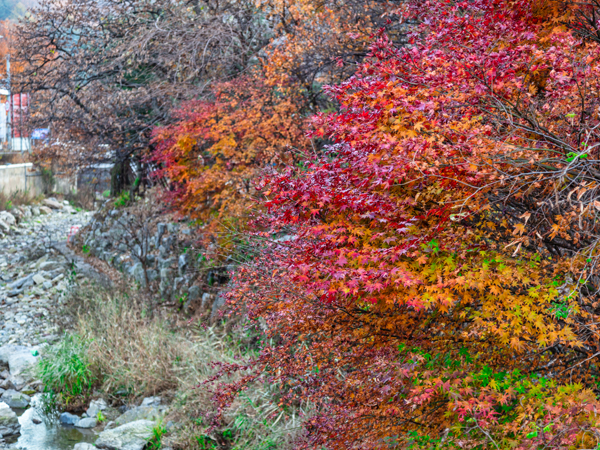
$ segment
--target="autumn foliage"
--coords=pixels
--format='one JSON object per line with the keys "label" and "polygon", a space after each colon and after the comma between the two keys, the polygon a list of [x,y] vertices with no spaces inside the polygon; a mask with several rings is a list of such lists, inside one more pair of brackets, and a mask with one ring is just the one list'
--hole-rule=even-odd
{"label": "autumn foliage", "polygon": [[[183,4],[168,1],[148,2],[148,12],[120,2],[106,2],[117,38],[105,35],[103,23],[83,17],[97,46],[81,43],[80,51],[58,78],[51,64],[42,63],[37,89],[61,93],[60,119],[72,126],[78,116],[89,126],[84,135],[103,136],[146,168],[168,186],[166,197],[182,216],[208,224],[242,222],[249,225],[226,256],[232,263],[240,254],[244,259],[231,283],[230,304],[268,335],[258,357],[249,367],[223,366],[223,372],[240,371],[240,383],[219,386],[214,403],[223,407],[257,378],[282,387],[281,407],[310,404],[299,447],[322,449],[444,448],[481,449],[600,449],[599,401],[600,315],[598,265],[600,261],[600,44],[600,3],[553,0],[416,0],[398,1],[260,0]],[[94,132],[102,115],[71,108],[73,95],[104,111],[106,86],[110,86],[115,111],[101,133]],[[72,69],[90,57],[89,52],[117,39],[120,46],[106,45],[106,56],[97,59],[91,75]],[[47,35],[25,23],[22,37],[47,51]],[[135,12],[144,20],[131,22],[131,40],[121,34],[120,19]],[[48,17],[61,17],[63,2],[54,2]],[[83,86],[75,76],[97,81],[95,70],[108,78]],[[201,44],[206,45],[206,58],[196,58]],[[74,5],[88,4],[88,0],[70,0]],[[59,34],[69,40],[70,26]],[[62,88],[65,76],[74,87]],[[105,72],[107,60],[115,67]]]}
{"label": "autumn foliage", "polygon": [[[311,448],[596,448],[600,441],[598,390],[598,210],[599,46],[581,19],[597,12],[592,5],[568,5],[550,2],[473,0],[468,2],[412,1],[397,8],[395,20],[415,22],[407,46],[397,46],[384,36],[373,42],[370,55],[351,78],[326,90],[340,107],[336,112],[318,114],[312,121],[311,138],[328,138],[334,143],[296,167],[270,171],[259,184],[265,210],[255,218],[254,250],[262,256],[239,269],[232,303],[248,310],[252,319],[264,321],[273,345],[266,346],[246,381],[261,376],[287,387],[283,403],[306,399],[314,404],[314,415],[307,419],[304,445]],[[243,386],[243,382],[220,393],[222,402]]]}

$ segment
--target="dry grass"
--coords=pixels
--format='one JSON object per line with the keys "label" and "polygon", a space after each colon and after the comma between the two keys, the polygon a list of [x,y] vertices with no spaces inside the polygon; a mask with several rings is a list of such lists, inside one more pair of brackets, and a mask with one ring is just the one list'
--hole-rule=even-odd
{"label": "dry grass", "polygon": [[[71,323],[71,332],[90,344],[85,352],[99,389],[109,395],[126,390],[128,397],[112,396],[117,401],[158,394],[173,400],[169,419],[178,425],[173,432],[162,439],[165,444],[177,449],[238,449],[260,450],[293,448],[293,443],[301,428],[301,412],[309,409],[304,405],[289,409],[284,413],[278,405],[280,387],[267,383],[255,383],[235,400],[216,427],[208,427],[210,418],[215,416],[216,407],[211,389],[203,383],[216,374],[217,369],[214,363],[243,363],[256,354],[255,333],[250,335],[240,327],[201,326],[172,329],[170,320],[146,312],[147,303],[140,292],[125,285],[109,292],[88,287],[76,289],[72,294],[66,314],[76,318]],[[237,376],[220,381],[234,381]]]}
{"label": "dry grass", "polygon": [[[301,431],[301,416],[306,416],[309,409],[306,404],[283,411],[278,404],[280,389],[276,384],[264,382],[256,382],[235,399],[233,403],[224,413],[218,426],[208,427],[210,419],[216,412],[212,391],[204,383],[216,374],[215,363],[243,363],[253,356],[254,352],[248,345],[250,337],[239,328],[226,332],[223,328],[215,327],[204,328],[199,327],[195,335],[194,349],[196,364],[184,374],[174,402],[175,407],[172,419],[182,426],[176,433],[166,439],[166,443],[176,449],[225,449],[242,450],[292,449]],[[235,381],[240,375],[218,381]]]}
{"label": "dry grass", "polygon": [[108,393],[126,392],[128,397],[140,397],[163,393],[173,392],[180,384],[177,375],[181,366],[190,365],[193,354],[190,350],[190,344],[185,337],[174,333],[169,329],[167,323],[157,317],[149,318],[142,303],[134,290],[121,286],[121,292],[116,291],[78,290],[73,299],[78,306],[77,318],[74,332],[90,343],[87,352],[93,372],[97,374],[101,390]]}
{"label": "dry grass", "polygon": [[16,206],[29,205],[38,201],[39,199],[32,196],[27,192],[19,191],[10,194],[6,194],[0,190],[0,211],[9,211]]}

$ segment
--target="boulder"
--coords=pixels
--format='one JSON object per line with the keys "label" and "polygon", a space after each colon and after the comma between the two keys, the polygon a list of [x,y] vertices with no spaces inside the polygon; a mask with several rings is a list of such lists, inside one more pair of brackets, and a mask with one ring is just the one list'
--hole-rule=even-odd
{"label": "boulder", "polygon": [[21,393],[11,389],[4,392],[0,398],[0,400],[12,408],[26,408],[30,404],[31,398],[27,395]]}
{"label": "boulder", "polygon": [[46,215],[50,215],[52,214],[52,210],[49,207],[45,206],[40,206],[39,208],[40,214]]}
{"label": "boulder", "polygon": [[188,293],[188,301],[194,302],[200,298],[201,291],[200,286],[196,285],[194,285],[189,288]]}
{"label": "boulder", "polygon": [[116,428],[101,432],[95,444],[97,448],[101,449],[120,450],[142,450],[153,436],[153,432],[154,422],[146,420],[139,420],[133,422],[127,423]]}
{"label": "boulder", "polygon": [[14,215],[6,211],[0,211],[0,220],[4,221],[7,225],[12,226],[16,225],[17,221]]}
{"label": "boulder", "polygon": [[80,418],[76,415],[66,412],[62,412],[64,413],[60,414],[59,419],[60,423],[66,425],[74,425],[80,421]]}
{"label": "boulder", "polygon": [[117,418],[114,422],[119,426],[128,423],[141,420],[154,421],[159,420],[162,416],[160,409],[156,405],[146,406],[145,405],[130,409]]}
{"label": "boulder", "polygon": [[85,429],[93,428],[97,426],[97,419],[93,417],[87,417],[89,418],[84,418],[75,423],[75,427],[80,428],[87,428]]}
{"label": "boulder", "polygon": [[38,357],[34,356],[32,352],[36,352],[38,348],[30,348],[22,346],[9,344],[0,347],[0,362],[8,365],[12,381],[14,382],[14,378],[26,380],[30,379],[30,369],[36,364]]}
{"label": "boulder", "polygon": [[63,209],[63,205],[54,199],[50,198],[46,199],[45,198],[42,202],[43,205],[50,208],[60,210],[58,209]]}
{"label": "boulder", "polygon": [[14,435],[19,433],[21,427],[19,423],[18,418],[15,412],[4,402],[0,402],[0,434],[3,438],[9,436]]}
{"label": "boulder", "polygon": [[92,400],[89,407],[86,411],[86,412],[89,417],[96,418],[99,412],[100,412],[108,408],[107,402],[103,399],[101,398],[97,400]]}

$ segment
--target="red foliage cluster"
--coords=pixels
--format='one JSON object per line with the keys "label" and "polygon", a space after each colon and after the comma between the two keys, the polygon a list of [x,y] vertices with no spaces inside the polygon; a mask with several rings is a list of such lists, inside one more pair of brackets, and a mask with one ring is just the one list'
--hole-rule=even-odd
{"label": "red foliage cluster", "polygon": [[[599,443],[595,386],[598,339],[595,281],[585,264],[598,256],[583,230],[598,231],[593,202],[600,182],[588,165],[598,157],[594,142],[599,119],[597,45],[584,42],[562,24],[571,13],[550,2],[473,0],[468,2],[412,1],[396,13],[421,24],[412,32],[409,46],[397,48],[383,37],[373,45],[371,56],[350,80],[327,90],[341,105],[340,111],[315,117],[313,135],[331,137],[336,143],[305,166],[271,174],[262,181],[266,212],[258,219],[257,247],[259,258],[239,271],[233,302],[248,309],[251,318],[265,320],[274,344],[265,348],[255,366],[255,376],[266,376],[286,387],[288,402],[300,397],[314,403],[314,416],[307,421],[306,445],[312,448],[451,448],[588,448]],[[579,193],[580,204],[560,201]]]}

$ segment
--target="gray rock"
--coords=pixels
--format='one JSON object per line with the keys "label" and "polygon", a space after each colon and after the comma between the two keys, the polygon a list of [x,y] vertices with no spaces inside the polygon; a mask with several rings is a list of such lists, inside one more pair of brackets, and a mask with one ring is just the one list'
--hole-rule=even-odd
{"label": "gray rock", "polygon": [[189,257],[188,253],[183,253],[185,254],[180,255],[178,261],[178,271],[180,276],[183,276],[188,266],[189,262]]}
{"label": "gray rock", "polygon": [[25,283],[33,278],[34,274],[30,274],[15,281],[8,284],[7,284],[6,288],[9,289],[18,289],[22,287]]}
{"label": "gray rock", "polygon": [[4,437],[12,435],[19,433],[21,427],[18,421],[18,418],[16,414],[6,403],[0,402],[0,435]]}
{"label": "gray rock", "polygon": [[45,215],[50,215],[52,214],[52,210],[49,207],[45,206],[40,206],[39,208],[40,214]]}
{"label": "gray rock", "polygon": [[31,208],[31,212],[33,216],[39,216],[40,214],[40,208],[37,206],[32,206]]}
{"label": "gray rock", "polygon": [[0,220],[0,231],[5,233],[9,233],[10,231],[10,226],[4,222],[5,221]]}
{"label": "gray rock", "polygon": [[145,420],[140,420],[128,423],[115,428],[101,432],[95,444],[97,448],[115,450],[143,450],[147,443],[153,436],[152,430],[155,424],[151,421]]}
{"label": "gray rock", "polygon": [[210,305],[213,300],[213,295],[208,293],[204,293],[202,296],[202,300],[201,305],[202,309],[208,309]]}
{"label": "gray rock", "polygon": [[142,263],[136,263],[132,268],[130,271],[134,279],[144,287],[145,287],[146,283],[145,275],[144,273],[144,269]]}
{"label": "gray rock", "polygon": [[27,381],[31,379],[30,370],[37,362],[39,357],[37,356],[33,356],[32,351],[34,352],[38,350],[38,348],[30,348],[22,346],[2,346],[0,349],[0,361],[6,361],[8,364],[11,377],[20,377]]}
{"label": "gray rock", "polygon": [[173,284],[173,291],[176,292],[180,289],[181,286],[184,282],[184,278],[180,277],[178,277],[174,279]]}
{"label": "gray rock", "polygon": [[27,395],[21,393],[11,389],[4,392],[0,398],[1,401],[5,403],[12,408],[26,408],[30,404],[31,398]]}
{"label": "gray rock", "polygon": [[32,422],[35,424],[41,424],[42,422],[43,421],[39,418],[34,416],[33,418],[32,416]]}
{"label": "gray rock", "polygon": [[92,400],[89,407],[86,411],[86,412],[89,417],[96,418],[99,412],[100,412],[108,408],[107,402],[103,399],[101,398],[97,400]]}
{"label": "gray rock", "polygon": [[59,417],[59,420],[61,424],[70,425],[74,425],[80,421],[80,418],[76,415],[67,412],[63,412]]}
{"label": "gray rock", "polygon": [[23,293],[24,289],[14,289],[10,291],[9,291],[6,293],[7,297],[15,297],[20,294]]}
{"label": "gray rock", "polygon": [[142,400],[141,407],[150,406],[157,406],[161,405],[162,400],[161,397],[157,396],[152,396],[154,397],[147,397]]}
{"label": "gray rock", "polygon": [[46,281],[41,285],[45,288],[44,289],[48,290],[52,288],[52,286],[53,286],[51,281]]}
{"label": "gray rock", "polygon": [[174,258],[170,258],[164,259],[159,257],[157,261],[159,271],[160,270],[167,269],[171,267],[172,266],[174,262]]}
{"label": "gray rock", "polygon": [[130,409],[124,413],[115,420],[115,423],[119,426],[124,424],[141,420],[155,421],[161,418],[162,416],[160,409],[156,406],[148,406],[144,405]]}
{"label": "gray rock", "polygon": [[211,315],[211,320],[213,321],[219,318],[219,313],[224,307],[226,303],[226,299],[223,295],[219,295],[215,300],[212,306]]}
{"label": "gray rock", "polygon": [[158,223],[157,226],[157,230],[155,244],[156,247],[159,247],[161,243],[162,238],[166,230],[166,225],[163,223]]}
{"label": "gray rock", "polygon": [[97,450],[97,447],[91,444],[87,443],[79,443],[74,446],[73,450]]}
{"label": "gray rock", "polygon": [[55,270],[61,268],[62,268],[62,264],[56,261],[45,261],[40,264],[39,267],[40,270],[49,271]]}
{"label": "gray rock", "polygon": [[200,291],[200,286],[196,285],[194,285],[189,288],[188,293],[188,301],[192,302],[198,300],[200,297],[201,289]]}
{"label": "gray rock", "polygon": [[157,279],[158,279],[159,275],[157,271],[153,269],[151,269],[147,271],[148,280],[151,282]]}
{"label": "gray rock", "polygon": [[4,379],[0,384],[0,388],[2,388],[4,390],[9,390],[11,389],[16,390],[16,386],[13,383],[11,379]]}
{"label": "gray rock", "polygon": [[87,417],[89,418],[84,418],[75,423],[75,427],[80,428],[87,428],[85,429],[93,428],[97,426],[97,419],[93,417]]}

